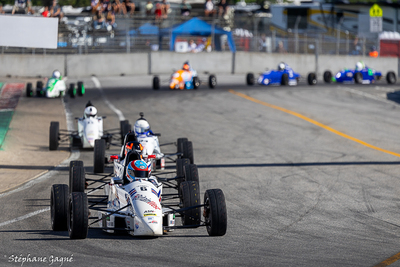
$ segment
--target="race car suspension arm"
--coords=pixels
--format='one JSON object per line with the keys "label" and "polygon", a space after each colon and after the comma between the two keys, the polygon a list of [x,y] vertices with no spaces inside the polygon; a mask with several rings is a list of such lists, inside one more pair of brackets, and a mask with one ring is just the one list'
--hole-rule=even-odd
{"label": "race car suspension arm", "polygon": [[166,143],[158,145],[161,147],[162,146],[173,145],[177,145],[176,142],[169,142],[171,143]]}
{"label": "race car suspension arm", "polygon": [[[107,215],[108,216],[114,214],[119,214],[127,216],[126,215],[125,213],[120,213],[120,211],[130,206],[130,204],[128,204],[119,209],[115,211],[110,212],[108,211],[103,209],[97,208],[92,207],[91,209],[100,211],[104,211],[109,212]],[[91,223],[90,224],[89,226],[100,221],[101,220],[103,219],[98,219],[93,222]]]}
{"label": "race car suspension arm", "polygon": [[[206,206],[204,204],[198,205],[197,205],[184,208],[179,209],[175,209],[170,206],[166,205],[163,206],[172,210],[172,212],[166,212],[167,214],[170,213],[179,213],[182,217],[182,215],[187,216],[190,218],[195,219],[197,219],[196,218],[185,213],[185,211]],[[205,225],[205,222],[200,219],[200,223]],[[201,226],[200,224],[199,226]]]}

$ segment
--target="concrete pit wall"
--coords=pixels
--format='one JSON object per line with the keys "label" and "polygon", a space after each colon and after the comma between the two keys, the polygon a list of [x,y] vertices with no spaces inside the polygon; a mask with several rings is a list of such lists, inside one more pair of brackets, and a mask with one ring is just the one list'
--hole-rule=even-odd
{"label": "concrete pit wall", "polygon": [[63,55],[32,55],[10,54],[2,54],[0,57],[0,77],[12,76],[13,77],[17,76],[28,77],[46,77],[50,76],[55,69],[60,70],[63,74],[64,70],[65,56]]}
{"label": "concrete pit wall", "polygon": [[318,67],[318,77],[321,81],[324,70],[330,70],[333,74],[344,68],[354,68],[357,61],[362,60],[368,66],[380,71],[385,75],[389,71],[393,71],[398,75],[398,58],[376,58],[352,56],[318,55],[318,66],[314,55],[290,54],[276,54],[244,52],[233,54],[229,52],[193,53],[179,53],[163,51],[163,52],[121,54],[58,55],[12,55],[6,54],[0,55],[0,77],[11,76],[35,77],[39,76],[46,77],[50,75],[54,69],[59,69],[65,75],[75,78],[88,77],[92,75],[101,76],[114,76],[127,75],[125,76],[156,74],[171,74],[173,70],[181,69],[183,62],[188,60],[194,69],[201,73],[207,72],[217,74],[231,74],[234,70],[234,74],[244,74],[248,72],[260,73],[267,69],[276,69],[277,65],[282,61],[288,64],[297,72],[304,76],[311,72],[315,72]]}

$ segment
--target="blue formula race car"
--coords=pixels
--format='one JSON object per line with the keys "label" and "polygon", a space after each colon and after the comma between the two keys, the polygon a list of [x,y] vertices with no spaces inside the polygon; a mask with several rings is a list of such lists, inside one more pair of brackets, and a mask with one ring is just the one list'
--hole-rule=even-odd
{"label": "blue formula race car", "polygon": [[[346,69],[339,71],[333,78],[331,71],[325,71],[323,75],[324,81],[327,83],[335,82],[342,83],[371,84],[376,82],[374,81],[379,80],[383,77],[382,73],[366,66],[363,62],[357,62],[356,66],[354,70],[350,69]],[[392,84],[396,83],[396,76],[393,71],[389,71],[386,76],[386,80],[388,84]]]}
{"label": "blue formula race car", "polygon": [[[282,62],[278,66],[278,70],[272,70],[261,73],[257,81],[258,85],[284,85],[282,86],[290,85],[292,86],[297,85],[301,78],[300,74],[293,71],[293,69],[288,65]],[[307,79],[308,85],[315,85],[317,82],[316,73],[309,73]],[[246,81],[247,85],[255,85],[255,78],[253,73],[248,73],[246,77]]]}

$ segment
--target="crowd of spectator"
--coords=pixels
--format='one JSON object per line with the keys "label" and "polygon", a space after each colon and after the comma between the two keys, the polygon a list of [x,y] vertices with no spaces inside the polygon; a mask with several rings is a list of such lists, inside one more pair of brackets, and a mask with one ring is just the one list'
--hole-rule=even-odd
{"label": "crowd of spectator", "polygon": [[121,2],[119,0],[115,0],[112,2],[109,0],[91,0],[91,11],[93,15],[93,25],[95,29],[103,29],[111,30],[117,27],[115,20],[115,14],[132,15],[136,6],[128,0]]}

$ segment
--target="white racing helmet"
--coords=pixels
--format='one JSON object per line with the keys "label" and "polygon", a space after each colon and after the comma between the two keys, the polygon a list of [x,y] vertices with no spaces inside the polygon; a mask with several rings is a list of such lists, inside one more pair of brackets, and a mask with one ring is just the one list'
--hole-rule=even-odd
{"label": "white racing helmet", "polygon": [[361,71],[364,67],[364,64],[361,62],[357,62],[356,65],[356,69],[357,71]]}
{"label": "white racing helmet", "polygon": [[53,70],[52,78],[54,78],[58,79],[62,76],[61,75],[60,71],[56,70],[54,72]]}
{"label": "white racing helmet", "polygon": [[279,62],[278,69],[279,70],[281,71],[285,69],[285,64],[286,63],[282,62],[280,64]]}
{"label": "white racing helmet", "polygon": [[136,134],[145,134],[150,130],[150,126],[148,122],[144,119],[139,119],[135,122],[134,129]]}
{"label": "white racing helmet", "polygon": [[87,108],[86,106],[84,113],[86,117],[95,117],[97,114],[97,109],[93,106],[88,106]]}

